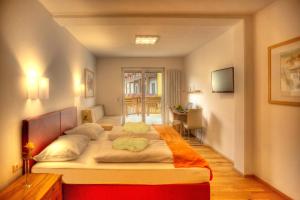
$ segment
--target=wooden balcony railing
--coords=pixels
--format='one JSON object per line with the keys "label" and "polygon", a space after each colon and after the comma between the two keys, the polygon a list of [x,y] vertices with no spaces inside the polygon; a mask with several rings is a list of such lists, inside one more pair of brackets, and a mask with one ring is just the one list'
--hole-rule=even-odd
{"label": "wooden balcony railing", "polygon": [[[142,98],[139,96],[127,96],[126,98],[125,96],[124,103],[125,115],[127,116],[131,114],[137,114],[137,115],[141,114],[142,110]],[[159,96],[146,96],[145,99],[145,112],[148,116],[151,114],[160,114],[161,112],[161,97]]]}

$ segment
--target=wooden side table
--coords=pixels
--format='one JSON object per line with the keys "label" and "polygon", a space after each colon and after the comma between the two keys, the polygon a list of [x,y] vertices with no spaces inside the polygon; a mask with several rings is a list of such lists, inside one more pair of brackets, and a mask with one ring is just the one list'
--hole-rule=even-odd
{"label": "wooden side table", "polygon": [[12,183],[10,185],[0,192],[0,200],[30,200],[34,199],[37,200],[62,200],[62,182],[61,175],[53,174],[30,174],[29,173],[28,180],[31,185],[31,187],[27,189],[24,187],[25,181],[25,175],[22,176]]}
{"label": "wooden side table", "polygon": [[111,124],[101,124],[102,128],[106,131],[111,131],[113,129],[113,125]]}

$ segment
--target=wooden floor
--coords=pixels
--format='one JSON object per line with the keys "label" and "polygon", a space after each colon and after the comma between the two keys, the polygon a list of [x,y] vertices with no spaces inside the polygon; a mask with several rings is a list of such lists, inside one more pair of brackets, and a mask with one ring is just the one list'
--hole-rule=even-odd
{"label": "wooden floor", "polygon": [[201,145],[198,141],[190,139],[189,142],[209,163],[213,171],[214,178],[211,183],[211,199],[214,200],[248,200],[252,199],[261,200],[277,200],[286,199],[266,185],[258,181],[252,177],[246,178],[241,175],[233,168],[233,164],[225,158],[219,154],[209,147]]}

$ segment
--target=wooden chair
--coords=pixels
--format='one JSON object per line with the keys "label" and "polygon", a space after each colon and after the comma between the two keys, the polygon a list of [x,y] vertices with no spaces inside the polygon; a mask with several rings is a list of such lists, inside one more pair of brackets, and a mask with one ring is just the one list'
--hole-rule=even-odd
{"label": "wooden chair", "polygon": [[[202,129],[202,110],[200,109],[189,109],[187,115],[187,121],[183,123],[184,132],[187,131],[188,133],[188,139],[190,139],[190,135],[192,130]],[[202,144],[202,141],[201,142]]]}
{"label": "wooden chair", "polygon": [[183,136],[183,125],[182,121],[185,121],[179,117],[173,112],[173,108],[171,106],[169,109],[169,118],[170,126],[171,124],[173,128],[179,133],[180,133],[181,136]]}

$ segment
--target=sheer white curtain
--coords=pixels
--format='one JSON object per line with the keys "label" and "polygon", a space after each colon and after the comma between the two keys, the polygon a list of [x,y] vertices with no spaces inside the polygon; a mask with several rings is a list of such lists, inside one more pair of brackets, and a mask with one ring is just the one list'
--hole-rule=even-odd
{"label": "sheer white curtain", "polygon": [[166,75],[166,89],[165,98],[166,118],[166,122],[169,122],[169,109],[171,106],[175,106],[180,104],[181,94],[181,71],[177,70],[167,70]]}

